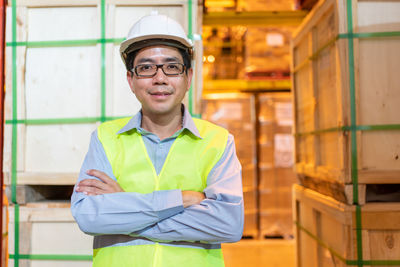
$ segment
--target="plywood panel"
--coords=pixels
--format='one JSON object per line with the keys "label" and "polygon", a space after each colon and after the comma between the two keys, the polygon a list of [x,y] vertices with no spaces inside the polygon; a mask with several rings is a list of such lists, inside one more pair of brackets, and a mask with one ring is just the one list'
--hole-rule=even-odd
{"label": "plywood panel", "polygon": [[27,25],[28,37],[28,41],[72,40],[83,39],[94,39],[100,37],[100,22],[98,18],[98,11],[96,7],[61,7],[57,8],[28,8],[28,21]]}
{"label": "plywood panel", "polygon": [[[69,48],[29,48],[27,52],[26,74],[26,114],[28,119],[47,118],[64,118],[95,117],[100,115],[100,67],[99,47],[73,47]],[[40,61],[40,67],[37,65]]]}
{"label": "plywood panel", "polygon": [[[27,129],[26,138],[27,142],[25,151],[18,151],[21,153],[25,152],[26,156],[26,163],[24,167],[25,172],[34,172],[67,173],[76,172],[79,170],[89,146],[91,132],[95,130],[97,124],[92,124],[82,125],[79,124],[75,125],[55,125],[43,127],[44,126],[28,126]],[[40,156],[38,155],[38,151],[40,151]]]}

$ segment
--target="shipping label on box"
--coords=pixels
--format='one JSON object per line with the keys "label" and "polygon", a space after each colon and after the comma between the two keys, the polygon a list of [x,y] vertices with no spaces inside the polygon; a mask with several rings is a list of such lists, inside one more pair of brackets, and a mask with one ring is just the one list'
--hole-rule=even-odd
{"label": "shipping label on box", "polygon": [[282,167],[287,168],[293,166],[294,162],[293,155],[294,139],[292,135],[290,134],[276,134],[274,137],[274,157],[275,167]]}
{"label": "shipping label on box", "polygon": [[292,103],[288,102],[279,102],[275,103],[275,115],[277,123],[280,126],[292,126],[293,124],[292,105]]}
{"label": "shipping label on box", "polygon": [[217,121],[223,119],[229,118],[229,120],[241,120],[242,118],[242,107],[241,103],[219,103],[219,107],[217,111],[213,114],[212,113],[211,120],[213,121]]}

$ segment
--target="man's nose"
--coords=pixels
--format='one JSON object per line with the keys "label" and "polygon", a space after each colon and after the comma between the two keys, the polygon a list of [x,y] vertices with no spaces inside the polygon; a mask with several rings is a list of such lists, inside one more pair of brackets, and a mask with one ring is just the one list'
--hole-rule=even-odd
{"label": "man's nose", "polygon": [[161,67],[158,67],[156,71],[156,73],[153,78],[153,81],[157,83],[166,83],[167,81],[167,77],[164,73]]}

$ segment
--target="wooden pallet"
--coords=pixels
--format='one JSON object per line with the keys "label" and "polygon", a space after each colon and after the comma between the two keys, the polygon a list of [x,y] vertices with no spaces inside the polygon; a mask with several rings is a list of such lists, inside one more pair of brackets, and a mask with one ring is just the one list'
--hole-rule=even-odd
{"label": "wooden pallet", "polygon": [[[297,257],[298,267],[354,266],[354,261],[358,259],[357,254],[357,240],[356,207],[352,205],[348,205],[332,198],[301,186],[295,185],[293,192],[295,207],[294,221],[298,224],[295,236],[297,247]],[[361,207],[361,238],[362,260],[367,261],[372,260],[382,261],[391,260],[400,263],[400,246],[395,245],[400,241],[400,202],[393,202],[391,203],[368,203]],[[363,262],[363,266],[369,266],[368,262]]]}

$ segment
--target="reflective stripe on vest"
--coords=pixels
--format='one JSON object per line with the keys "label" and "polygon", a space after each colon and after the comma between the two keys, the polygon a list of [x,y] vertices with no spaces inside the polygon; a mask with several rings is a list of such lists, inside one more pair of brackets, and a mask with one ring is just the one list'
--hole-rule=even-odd
{"label": "reflective stripe on vest", "polygon": [[[227,144],[228,132],[220,127],[203,120],[193,119],[202,139],[185,130],[178,136],[172,145],[159,175],[157,175],[140,134],[134,129],[120,134],[116,133],[129,122],[129,118],[103,123],[98,130],[98,137],[104,148],[118,182],[123,189],[128,192],[149,193],[158,190],[169,190],[173,189],[190,190],[201,192],[206,188],[208,174],[221,157]],[[164,267],[177,266],[224,266],[222,254],[220,246],[206,246],[199,243],[193,243],[189,246],[185,246],[185,242],[172,242],[167,245],[143,239],[133,239],[119,235],[105,235],[95,237],[93,266],[98,267],[127,266],[160,266]]]}

